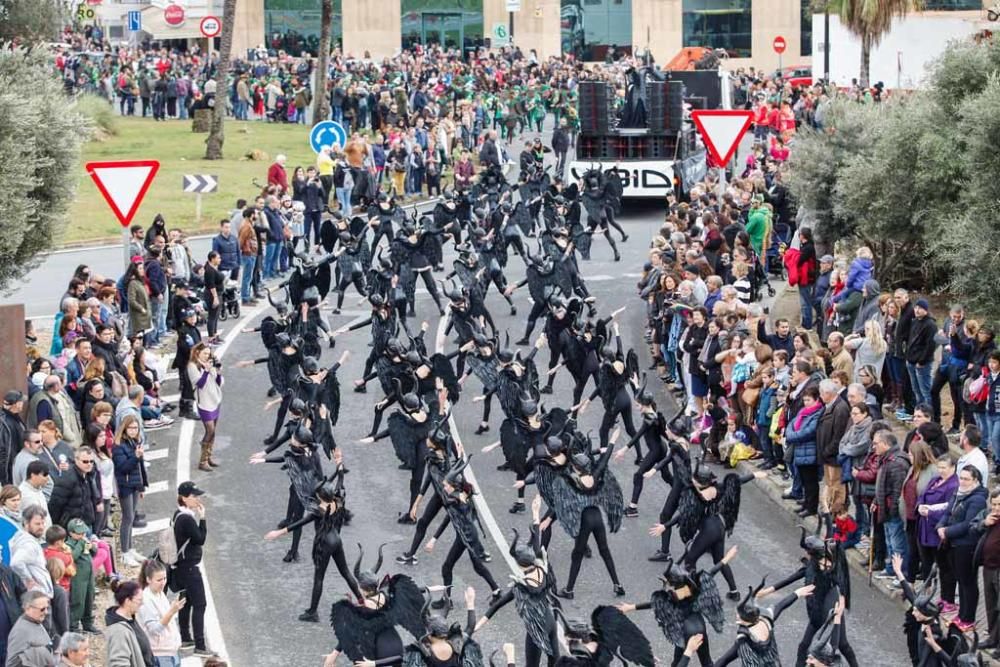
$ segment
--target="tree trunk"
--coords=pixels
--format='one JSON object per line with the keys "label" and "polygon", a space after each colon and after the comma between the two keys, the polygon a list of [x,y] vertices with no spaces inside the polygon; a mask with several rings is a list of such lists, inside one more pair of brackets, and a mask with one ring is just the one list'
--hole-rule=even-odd
{"label": "tree trunk", "polygon": [[317,69],[316,84],[313,103],[313,125],[327,119],[330,114],[327,86],[329,65],[329,58],[331,50],[333,0],[322,0],[321,28]]}
{"label": "tree trunk", "polygon": [[222,21],[221,46],[215,75],[216,91],[211,127],[206,143],[206,149],[205,160],[216,160],[223,159],[224,125],[228,95],[227,84],[228,76],[231,65],[231,55],[233,39],[233,28],[236,10],[237,0],[225,0]]}
{"label": "tree trunk", "polygon": [[867,30],[862,36],[861,58],[859,80],[859,86],[863,89],[869,88],[870,70],[870,63],[873,37]]}

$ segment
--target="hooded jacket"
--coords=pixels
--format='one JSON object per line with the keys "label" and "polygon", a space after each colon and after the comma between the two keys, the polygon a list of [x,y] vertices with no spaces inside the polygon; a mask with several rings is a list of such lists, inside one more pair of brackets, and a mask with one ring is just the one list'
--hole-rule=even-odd
{"label": "hooded jacket", "polygon": [[110,667],[155,667],[156,663],[149,640],[144,630],[136,618],[127,619],[119,615],[115,606],[106,610],[105,619],[106,626],[105,634],[107,657],[106,664]]}
{"label": "hooded jacket", "polygon": [[880,319],[882,315],[879,306],[879,299],[881,290],[880,283],[874,279],[870,279],[864,283],[864,290],[863,299],[857,315],[854,322],[852,332],[863,335],[866,322],[871,319]]}
{"label": "hooded jacket", "polygon": [[975,546],[978,541],[978,535],[971,529],[975,518],[987,507],[987,489],[980,485],[962,497],[959,492],[952,498],[946,513],[938,523],[938,528],[945,528],[945,537],[951,546]]}

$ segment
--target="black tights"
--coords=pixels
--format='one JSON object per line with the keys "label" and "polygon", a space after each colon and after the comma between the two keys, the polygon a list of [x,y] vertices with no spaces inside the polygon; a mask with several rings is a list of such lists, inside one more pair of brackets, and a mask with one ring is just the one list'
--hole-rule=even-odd
{"label": "black tights", "polygon": [[[308,611],[313,613],[317,612],[319,603],[322,595],[325,576],[330,560],[333,560],[341,576],[358,599],[363,598],[362,594],[349,570],[342,545],[338,545],[332,552],[321,549],[314,553],[314,572],[310,605]],[[322,539],[318,533],[316,539]]]}
{"label": "black tights", "polygon": [[597,386],[599,381],[596,372],[584,374],[582,377],[575,379],[575,384],[574,388],[572,405],[576,405],[580,402],[589,379],[590,380],[593,376],[595,386]]}
{"label": "black tights", "polygon": [[[286,512],[285,521],[285,525],[289,525],[301,519],[304,515],[304,508],[295,490],[294,486],[289,485],[289,495]],[[296,554],[298,551],[302,531],[301,527],[292,530],[292,541],[289,551]]]}
{"label": "black tights", "polygon": [[[468,551],[463,541],[462,541],[456,533],[455,539],[442,565],[441,572],[444,585],[450,589],[453,582],[453,570],[455,565],[462,555]],[[481,558],[475,556],[472,552],[468,552],[474,571],[490,586],[490,590],[494,591],[498,590],[499,586],[493,577],[489,569]]]}
{"label": "black tights", "polygon": [[[709,644],[708,634],[703,634],[703,641],[697,651],[697,655],[702,667],[710,667],[714,665]],[[673,657],[671,664],[674,667],[681,661],[684,655],[685,648],[675,646]]]}
{"label": "black tights", "polygon": [[572,551],[570,572],[566,587],[567,590],[573,590],[579,573],[590,536],[593,535],[612,582],[616,586],[620,584],[616,571],[613,557],[608,545],[606,528],[600,508],[592,506],[585,508],[581,516],[579,531]]}
{"label": "black tights", "polygon": [[337,287],[338,294],[337,301],[337,307],[338,311],[342,307],[347,287],[353,283],[359,295],[366,296],[366,289],[364,277],[362,273],[357,273],[352,276],[342,276]]}
{"label": "black tights", "polygon": [[525,655],[524,662],[525,667],[540,667],[542,655],[546,655],[546,658],[548,667],[554,667],[556,658],[558,654],[558,640],[556,628],[556,624],[554,622],[550,631],[549,640],[550,649],[551,653],[546,654],[534,641],[529,634],[525,634],[524,651]]}
{"label": "black tights", "polygon": [[281,401],[276,418],[275,425],[271,437],[275,441],[278,437],[286,416],[288,409],[293,398],[292,392],[289,392],[284,395]]}
{"label": "black tights", "polygon": [[[681,491],[683,490],[683,483],[675,477],[669,493],[660,512],[659,518],[659,522],[665,525],[673,516],[677,509]],[[660,551],[663,553],[669,553],[672,527],[667,527],[661,535],[661,542]]]}
{"label": "black tights", "polygon": [[529,313],[523,340],[527,340],[531,335],[536,325],[538,319],[544,311],[546,307],[545,301],[537,301],[533,303],[530,313]]}
{"label": "black tights", "polygon": [[[713,516],[706,519],[688,547],[686,562],[688,568],[692,571],[696,571],[696,564],[699,558],[706,553],[710,554],[714,564],[720,563],[725,553],[725,528],[722,518],[718,516]],[[723,565],[721,571],[731,592],[736,590],[736,585],[732,569],[727,565]]]}
{"label": "black tights", "polygon": [[428,502],[423,513],[416,523],[415,531],[410,548],[406,553],[411,556],[415,554],[424,538],[431,523],[443,506],[439,496],[435,493]]}
{"label": "black tights", "polygon": [[[430,268],[420,271],[416,271],[416,274],[421,277],[429,294],[430,294],[438,308],[440,312],[443,310],[438,289]],[[413,306],[411,303],[411,310]]]}
{"label": "black tights", "polygon": [[[620,414],[626,431],[629,437],[634,437],[636,433],[631,410],[631,401],[623,389],[616,398],[615,403],[612,408],[606,411],[602,420],[599,431],[600,443],[602,448],[608,446],[610,432],[612,427],[616,422]],[[636,441],[635,446],[637,457],[642,457],[641,445]]]}
{"label": "black tights", "polygon": [[[653,468],[663,457],[664,453],[660,445],[650,447],[640,462],[636,471],[633,475],[633,485],[631,501],[631,505],[637,505],[643,489],[645,479],[644,474]],[[669,482],[669,475],[665,467],[660,469],[660,474],[664,481]]]}

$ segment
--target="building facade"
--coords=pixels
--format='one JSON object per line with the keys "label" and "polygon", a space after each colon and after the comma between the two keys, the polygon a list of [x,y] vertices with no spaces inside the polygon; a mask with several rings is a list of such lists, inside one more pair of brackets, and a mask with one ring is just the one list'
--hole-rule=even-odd
{"label": "building facade", "polygon": [[[611,53],[651,53],[657,62],[666,63],[684,47],[708,47],[727,50],[729,67],[754,66],[768,70],[812,63],[814,48],[817,54],[817,75],[822,74],[823,15],[813,16],[809,0],[334,0],[333,40],[349,55],[382,58],[417,43],[435,43],[467,51],[506,44],[510,39],[526,53],[533,49],[540,58],[571,52],[586,61],[601,61]],[[262,45],[296,54],[317,51],[320,30],[321,0],[240,0],[235,18],[234,53],[241,54]],[[936,43],[985,23],[982,0],[925,0],[926,10],[904,20],[883,41],[883,45],[904,44],[898,50],[884,46],[877,52],[879,61],[901,62],[904,49],[907,60],[923,52],[911,44],[925,44],[928,36]],[[104,0],[100,10],[104,21],[126,39],[124,20],[127,9],[142,9],[144,27],[157,40],[198,38],[199,18],[208,14],[221,16],[222,0]],[[838,65],[831,67],[831,77],[839,80],[852,70],[855,46],[833,18],[829,43]],[[163,25],[162,14],[172,4],[183,6],[189,19],[181,26]],[[917,65],[897,78],[915,81]],[[786,44],[782,55],[773,50],[777,37]],[[887,86],[895,84],[897,76],[885,76]]]}

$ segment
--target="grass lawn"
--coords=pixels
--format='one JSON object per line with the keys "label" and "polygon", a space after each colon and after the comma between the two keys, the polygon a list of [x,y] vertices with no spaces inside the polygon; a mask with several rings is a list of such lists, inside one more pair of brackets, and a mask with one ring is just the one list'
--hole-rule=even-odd
{"label": "grass lawn", "polygon": [[[149,118],[118,118],[118,135],[101,142],[90,142],[84,147],[83,162],[102,160],[158,159],[162,165],[133,222],[147,227],[157,213],[163,213],[169,228],[177,227],[189,231],[214,230],[220,218],[227,217],[238,197],[249,198],[257,193],[250,180],[255,177],[265,183],[267,168],[278,153],[288,155],[287,171],[290,179],[295,166],[314,164],[315,156],[308,142],[309,127],[301,125],[242,122],[227,119],[225,126],[224,160],[212,161],[204,160],[206,134],[193,134],[190,121],[156,122]],[[69,243],[120,238],[120,225],[81,165],[77,195],[62,242]],[[202,195],[202,215],[200,223],[195,220],[195,195],[182,192],[183,174],[208,174],[218,176],[220,184],[216,193]],[[270,159],[265,161],[252,161],[244,158],[253,148],[266,152]]]}

